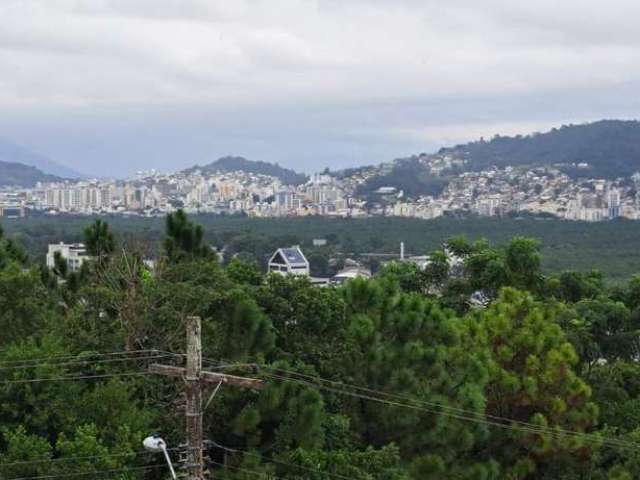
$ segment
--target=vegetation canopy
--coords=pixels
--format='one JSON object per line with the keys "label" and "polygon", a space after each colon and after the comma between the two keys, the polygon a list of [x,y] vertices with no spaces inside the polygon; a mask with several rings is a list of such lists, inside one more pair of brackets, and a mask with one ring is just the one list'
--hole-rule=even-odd
{"label": "vegetation canopy", "polygon": [[[307,278],[264,273],[254,260],[265,249],[245,231],[243,244],[224,230],[209,231],[181,210],[167,217],[156,249],[149,250],[102,219],[79,229],[92,257],[78,270],[70,269],[60,255],[51,269],[30,258],[11,235],[0,233],[0,480],[77,477],[161,480],[168,478],[165,465],[141,449],[143,437],[158,431],[173,449],[185,441],[182,384],[149,374],[150,363],[183,364],[185,318],[194,314],[202,318],[204,364],[209,368],[265,381],[262,391],[241,390],[222,385],[205,411],[208,467],[218,478],[242,480],[247,478],[392,480],[479,479],[617,480],[640,478],[639,368],[640,276],[611,285],[600,271],[550,271],[545,268],[545,245],[520,234],[498,244],[458,236],[421,253],[430,255],[425,269],[408,262],[381,262],[373,279],[356,278],[339,286],[315,287]],[[328,238],[328,248],[360,246],[353,233]]]}

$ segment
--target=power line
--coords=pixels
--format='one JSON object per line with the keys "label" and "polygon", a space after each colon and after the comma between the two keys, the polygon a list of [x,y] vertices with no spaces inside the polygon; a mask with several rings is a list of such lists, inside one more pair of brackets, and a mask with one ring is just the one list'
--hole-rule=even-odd
{"label": "power line", "polygon": [[0,381],[0,385],[15,384],[19,384],[38,383],[50,381],[71,381],[96,379],[131,376],[140,376],[151,375],[151,372],[126,372],[122,373],[106,374],[86,375],[66,376],[58,377],[12,380]]}
{"label": "power line", "polygon": [[[548,434],[559,438],[564,435],[582,439],[586,441],[611,447],[618,447],[632,449],[640,448],[638,443],[604,437],[587,433],[552,427],[544,426],[508,418],[421,400],[405,396],[380,391],[365,387],[343,383],[305,374],[272,367],[268,365],[258,364],[223,364],[207,358],[208,363],[217,365],[219,369],[252,367],[281,372],[306,378],[307,380],[280,376],[271,374],[273,379],[295,382],[340,394],[348,395],[393,406],[420,410],[430,413],[448,416],[462,420],[478,423],[505,429],[518,430],[530,433],[541,434]],[[410,402],[432,408],[420,408],[415,405],[386,400],[368,395],[364,395],[342,390],[346,387],[362,391],[372,394]],[[337,386],[335,387],[328,387],[314,383],[311,381],[324,382]],[[444,411],[431,409],[436,408],[446,410]]]}
{"label": "power line", "polygon": [[[216,461],[210,460],[210,463],[221,466],[225,469],[230,469],[241,472],[250,474],[269,479],[280,480],[286,480],[282,477],[280,477],[273,474],[263,472],[259,472],[254,470],[250,470],[242,467],[227,465]],[[12,480],[24,480],[22,479],[9,479]]]}
{"label": "power line", "polygon": [[[0,361],[0,366],[32,362],[38,363],[53,360],[78,359],[83,357],[94,358],[129,355],[138,355],[143,353],[158,354],[160,351],[156,349],[139,349],[141,350],[119,351],[100,353],[83,352],[76,354],[67,354],[55,355],[33,359],[27,358],[19,360],[12,360]],[[170,354],[170,352],[160,352],[163,353]]]}
{"label": "power line", "polygon": [[92,360],[89,359],[85,360],[67,361],[56,363],[40,363],[17,365],[4,367],[0,367],[0,371],[48,367],[59,367],[79,365],[99,365],[109,363],[130,362],[148,360],[166,358],[171,355],[166,354],[162,354],[160,355],[152,355],[135,357],[121,358],[115,358]]}
{"label": "power line", "polygon": [[[271,374],[273,379],[295,382],[341,394],[353,396],[394,406],[421,410],[431,413],[449,416],[458,419],[506,429],[517,430],[539,434],[545,433],[557,437],[564,435],[571,436],[598,444],[602,444],[611,447],[617,447],[637,449],[640,445],[633,442],[628,442],[570,430],[548,427],[483,413],[483,418],[479,417],[480,412],[473,411],[420,400],[400,395],[383,392],[365,387],[347,384],[300,373],[279,369],[265,365],[252,364],[253,367],[262,367],[268,370],[277,371],[308,378],[308,380],[280,376]],[[433,408],[420,408],[415,405],[397,402],[343,390],[346,387],[377,395],[408,401]],[[241,368],[247,364],[230,364],[228,365],[218,365],[218,368]],[[342,388],[328,387],[314,383],[310,380],[328,383]],[[436,408],[446,410],[444,411],[431,409]],[[217,363],[212,360],[206,360],[211,363]]]}
{"label": "power line", "polygon": [[[346,480],[351,480],[351,477],[348,477],[338,474],[326,472],[316,469],[295,464],[272,458],[266,458],[267,461],[295,468],[309,472],[317,473],[339,479]],[[265,458],[264,456],[259,454],[244,450],[227,447],[220,444],[216,442],[213,442],[214,446],[231,453],[240,453],[264,460]]]}
{"label": "power line", "polygon": [[[352,388],[370,393],[407,401],[436,408],[440,408],[458,413],[477,416],[479,412],[474,411],[457,407],[449,406],[438,403],[421,400],[406,396],[384,392],[365,387],[338,382],[296,372],[265,366],[265,368],[275,371],[283,372],[292,375],[297,375],[309,379],[329,383],[333,385]],[[531,423],[493,415],[489,414],[483,414],[484,417],[499,422],[510,422],[528,428],[539,430],[545,430],[557,434],[563,434],[577,436],[582,436],[589,435],[582,432],[580,432],[557,428],[547,427]],[[621,442],[618,440],[614,439],[610,439],[611,442]],[[629,446],[628,442],[623,446]]]}
{"label": "power line", "polygon": [[[538,434],[548,434],[557,437],[562,437],[563,434],[568,434],[596,444],[602,444],[611,447],[617,447],[635,449],[640,447],[637,443],[604,438],[579,432],[566,431],[567,433],[559,429],[553,429],[548,427],[517,425],[517,421],[504,418],[503,421],[516,423],[515,425],[496,421],[491,421],[477,416],[471,417],[460,414],[436,410],[415,405],[379,398],[369,395],[347,391],[336,388],[319,385],[303,380],[271,374],[266,374],[267,377],[279,380],[292,382],[336,393],[376,402],[392,406],[422,411],[439,415],[447,416],[461,420],[512,430],[516,430]],[[478,411],[474,415],[479,415]]]}
{"label": "power line", "polygon": [[[117,458],[133,456],[149,453],[143,450],[134,452],[95,455],[64,457],[41,459],[37,459],[42,457],[37,457],[33,459],[8,463],[4,463],[0,464],[0,470],[9,467],[24,465],[29,465],[49,463],[68,462],[82,460],[88,460],[108,458]],[[179,448],[171,448],[167,451],[172,451],[179,450]]]}
{"label": "power line", "polygon": [[134,471],[145,471],[164,466],[164,464],[160,463],[158,464],[154,464],[138,467],[133,467],[94,471],[74,472],[60,474],[19,477],[12,477],[5,480],[39,480],[57,478],[63,478],[84,476],[91,475],[99,475],[119,473],[124,473]]}

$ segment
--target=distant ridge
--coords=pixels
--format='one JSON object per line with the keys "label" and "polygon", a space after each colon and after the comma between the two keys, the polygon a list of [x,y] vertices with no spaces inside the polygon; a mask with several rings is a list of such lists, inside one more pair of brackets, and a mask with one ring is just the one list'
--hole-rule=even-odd
{"label": "distant ridge", "polygon": [[[440,195],[452,178],[464,172],[485,170],[494,167],[554,167],[576,180],[592,178],[610,179],[627,178],[640,170],[640,122],[635,120],[603,120],[596,122],[577,125],[565,125],[543,133],[535,133],[510,137],[497,135],[490,140],[480,140],[441,149],[435,154],[422,153],[383,164],[358,167],[332,172],[337,178],[360,177],[365,176],[367,180],[358,186],[357,194],[369,199],[377,198],[376,191],[382,187],[393,187],[408,197],[416,198],[422,195]],[[447,159],[454,159],[457,166],[433,171],[431,165],[441,163]]]}
{"label": "distant ridge", "polygon": [[[573,177],[586,176],[613,179],[619,177],[627,177],[640,170],[640,121],[604,120],[596,122],[578,125],[567,125],[553,129],[548,132],[515,137],[497,136],[488,141],[482,140],[442,149],[437,153],[465,159],[467,170],[480,170],[493,166],[537,166],[556,165]],[[579,163],[587,163],[588,167],[578,169],[574,166]]]}
{"label": "distant ridge", "polygon": [[18,163],[29,166],[35,167],[45,173],[61,177],[70,178],[74,179],[83,177],[83,175],[72,169],[58,163],[45,156],[30,150],[5,139],[0,138],[0,161],[12,163]]}
{"label": "distant ridge", "polygon": [[266,175],[278,178],[283,184],[292,185],[298,185],[304,183],[307,179],[306,175],[297,173],[293,170],[282,167],[276,164],[260,161],[249,160],[243,157],[235,156],[226,156],[204,166],[196,166],[183,170],[184,173],[191,173],[196,170],[200,170],[204,173],[212,173],[216,171],[225,172],[241,171],[256,174]]}
{"label": "distant ridge", "polygon": [[0,186],[10,186],[31,187],[35,186],[37,182],[53,182],[62,181],[62,178],[44,173],[35,167],[15,162],[6,162],[0,161]]}

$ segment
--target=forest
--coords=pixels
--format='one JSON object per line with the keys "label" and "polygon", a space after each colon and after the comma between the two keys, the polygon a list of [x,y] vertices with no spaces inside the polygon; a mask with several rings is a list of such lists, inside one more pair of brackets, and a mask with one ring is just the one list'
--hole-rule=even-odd
{"label": "forest", "polygon": [[[530,166],[540,166],[561,164],[564,171],[573,178],[600,178],[615,179],[621,177],[629,177],[640,170],[640,149],[637,139],[640,132],[640,121],[602,120],[596,122],[578,125],[564,125],[548,132],[516,137],[496,136],[488,141],[482,140],[439,150],[439,154],[453,156],[465,159],[468,167],[477,171],[495,166],[500,167],[523,165]],[[574,168],[576,163],[586,163],[588,168],[580,169]]]}
{"label": "forest", "polygon": [[[228,253],[227,258],[237,255],[257,263],[264,272],[268,257],[279,247],[300,244],[310,260],[314,275],[328,275],[326,264],[333,257],[347,256],[358,258],[363,253],[398,253],[401,240],[405,243],[407,254],[423,255],[441,246],[448,238],[463,235],[471,241],[485,239],[500,246],[515,236],[533,237],[541,242],[542,270],[546,273],[561,272],[567,270],[586,272],[596,269],[604,273],[607,283],[623,283],[640,270],[640,251],[637,247],[640,236],[640,222],[620,220],[594,223],[565,221],[553,218],[535,217],[496,218],[486,217],[443,217],[432,220],[392,217],[376,217],[360,219],[334,219],[317,216],[298,218],[253,218],[204,214],[193,216],[194,220],[204,226],[204,240]],[[51,217],[37,216],[4,220],[5,235],[21,244],[34,260],[43,262],[49,243],[82,241],[84,227],[94,219],[84,216],[59,215]],[[116,234],[132,241],[136,239],[149,254],[155,254],[160,250],[164,233],[164,218],[151,218],[114,216],[105,217]],[[313,248],[312,240],[323,237],[329,244],[323,248]]]}
{"label": "forest", "polygon": [[179,463],[184,435],[184,401],[181,383],[149,372],[150,363],[184,365],[185,319],[193,314],[202,318],[204,363],[207,369],[264,380],[263,390],[239,390],[223,385],[207,405],[204,424],[208,469],[217,479],[349,479],[364,480],[481,479],[628,480],[640,477],[640,392],[639,373],[640,275],[613,285],[598,271],[543,272],[543,253],[537,240],[517,235],[500,244],[456,236],[435,247],[424,271],[409,263],[392,262],[381,267],[375,277],[324,288],[312,286],[306,278],[264,274],[256,263],[239,255],[223,264],[208,243],[204,226],[180,211],[166,217],[153,266],[145,261],[144,243],[114,231],[104,219],[86,219],[81,235],[93,259],[72,272],[63,257],[56,256],[53,269],[30,257],[14,236],[0,235],[0,480],[64,478],[168,479],[169,473],[163,459],[142,449],[142,439],[155,432],[167,440],[171,456]]}

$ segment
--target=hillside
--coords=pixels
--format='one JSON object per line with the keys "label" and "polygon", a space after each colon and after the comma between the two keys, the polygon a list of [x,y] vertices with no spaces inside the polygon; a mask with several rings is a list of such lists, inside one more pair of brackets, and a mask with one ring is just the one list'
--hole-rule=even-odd
{"label": "hillside", "polygon": [[[493,166],[525,166],[560,165],[561,169],[573,177],[594,177],[611,179],[631,175],[640,170],[640,122],[635,121],[604,120],[590,124],[562,126],[545,133],[511,137],[496,136],[490,141],[482,140],[439,150],[439,155],[449,155],[466,160],[466,168],[470,170],[480,170]],[[588,168],[577,168],[573,165],[583,162],[589,164]]]}
{"label": "hillside", "polygon": [[248,160],[246,158],[234,156],[226,156],[204,166],[195,166],[183,171],[185,173],[190,173],[198,169],[205,173],[212,173],[216,171],[226,172],[239,171],[256,174],[266,175],[278,178],[282,183],[292,185],[298,185],[306,181],[307,177],[292,170],[268,162]]}
{"label": "hillside", "polygon": [[395,187],[398,191],[402,191],[406,197],[414,198],[423,195],[439,195],[446,186],[449,181],[444,177],[433,175],[420,160],[417,156],[412,158],[397,159],[390,168],[381,168],[378,173],[359,186],[356,193],[370,200],[374,200],[377,196],[375,192],[382,187]]}
{"label": "hillside", "polygon": [[15,162],[8,162],[0,161],[0,185],[9,186],[9,185],[13,186],[32,187],[38,182],[51,182],[63,180],[61,178],[56,176],[43,173],[42,171],[34,167]]}
{"label": "hillside", "polygon": [[83,175],[72,169],[58,163],[43,155],[34,152],[22,146],[16,144],[5,139],[0,138],[0,161],[5,162],[22,164],[28,166],[34,167],[49,174],[67,178],[81,178]]}

